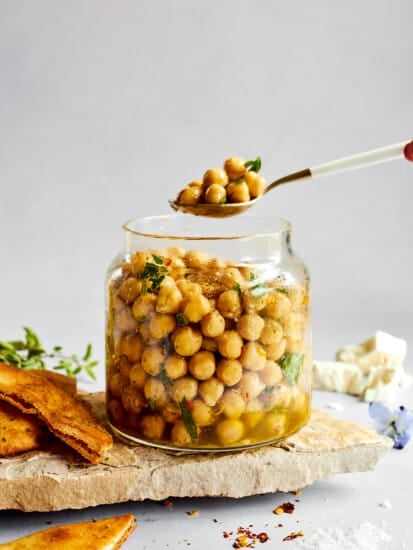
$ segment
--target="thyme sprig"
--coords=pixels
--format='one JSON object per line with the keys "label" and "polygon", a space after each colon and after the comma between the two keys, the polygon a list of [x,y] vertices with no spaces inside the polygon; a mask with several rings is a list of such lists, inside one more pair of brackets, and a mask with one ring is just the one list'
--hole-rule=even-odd
{"label": "thyme sprig", "polygon": [[68,376],[74,377],[84,371],[91,379],[96,380],[96,375],[94,369],[99,361],[91,360],[92,352],[92,345],[89,343],[82,358],[74,354],[68,355],[64,354],[62,346],[54,346],[50,352],[46,351],[40,340],[39,336],[29,327],[23,327],[26,337],[22,340],[0,341],[0,362],[11,364],[23,369],[38,369],[45,370],[49,368],[49,364],[52,364],[49,370],[62,371]]}
{"label": "thyme sprig", "polygon": [[153,254],[152,255],[154,262],[146,262],[142,273],[139,278],[142,279],[142,289],[141,294],[144,295],[147,293],[148,287],[148,282],[152,283],[151,284],[150,289],[154,291],[159,290],[161,284],[168,272],[167,268],[163,264],[163,259]]}

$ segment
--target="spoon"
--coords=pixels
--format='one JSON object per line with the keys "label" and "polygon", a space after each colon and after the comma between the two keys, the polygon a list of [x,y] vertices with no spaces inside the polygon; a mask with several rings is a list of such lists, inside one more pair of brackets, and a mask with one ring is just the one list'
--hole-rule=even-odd
{"label": "spoon", "polygon": [[174,199],[169,200],[170,205],[174,210],[199,216],[222,218],[240,214],[256,204],[265,194],[282,184],[306,179],[310,179],[348,171],[400,158],[404,156],[407,160],[413,161],[413,141],[402,142],[388,146],[349,156],[295,172],[278,179],[273,182],[266,187],[264,193],[255,199],[241,203],[235,203],[213,204],[207,203],[187,204],[179,203],[178,196]]}

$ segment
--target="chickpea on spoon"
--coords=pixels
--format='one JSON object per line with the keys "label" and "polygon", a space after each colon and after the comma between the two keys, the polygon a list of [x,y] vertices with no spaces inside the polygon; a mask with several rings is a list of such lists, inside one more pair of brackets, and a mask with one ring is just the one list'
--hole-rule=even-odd
{"label": "chickpea on spoon", "polygon": [[254,205],[268,192],[282,184],[296,181],[324,176],[347,171],[403,157],[407,160],[413,161],[413,140],[402,142],[339,159],[295,172],[278,179],[267,185],[265,179],[258,173],[261,167],[261,160],[258,156],[255,160],[247,161],[239,157],[231,157],[224,162],[223,168],[210,169],[205,172],[202,181],[197,180],[190,183],[178,194],[176,198],[169,201],[171,206],[175,210],[200,216],[211,217],[226,217],[240,214]]}

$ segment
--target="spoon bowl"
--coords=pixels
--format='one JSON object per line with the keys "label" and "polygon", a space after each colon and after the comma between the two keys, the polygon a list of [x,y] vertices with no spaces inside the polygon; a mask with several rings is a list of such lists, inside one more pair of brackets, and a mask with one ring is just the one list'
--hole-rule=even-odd
{"label": "spoon bowl", "polygon": [[406,142],[406,141],[346,157],[295,172],[274,181],[266,187],[263,194],[249,201],[237,203],[227,203],[219,204],[203,203],[187,204],[179,202],[178,196],[174,199],[168,200],[171,206],[174,210],[194,215],[207,217],[222,218],[238,215],[246,211],[253,206],[270,191],[282,184],[307,179],[324,176],[356,169],[392,160],[403,157],[410,161],[413,161],[413,140]]}

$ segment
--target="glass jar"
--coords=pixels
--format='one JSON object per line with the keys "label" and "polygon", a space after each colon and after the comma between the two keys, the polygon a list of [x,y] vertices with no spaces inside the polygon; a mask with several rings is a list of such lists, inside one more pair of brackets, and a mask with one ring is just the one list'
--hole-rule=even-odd
{"label": "glass jar", "polygon": [[212,220],[177,214],[135,220],[125,223],[126,248],[111,264],[107,278],[106,365],[108,418],[114,432],[127,440],[168,449],[202,451],[239,450],[277,441],[297,431],[309,419],[311,396],[311,341],[309,299],[309,277],[305,265],[293,252],[291,246],[291,224],[278,218],[246,216]]}

